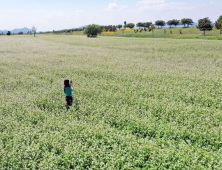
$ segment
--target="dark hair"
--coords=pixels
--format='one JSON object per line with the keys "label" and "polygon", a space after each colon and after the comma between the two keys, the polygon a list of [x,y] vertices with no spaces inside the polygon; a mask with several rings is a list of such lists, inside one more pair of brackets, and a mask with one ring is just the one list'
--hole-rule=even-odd
{"label": "dark hair", "polygon": [[64,81],[64,86],[66,87],[70,87],[69,80],[67,79],[65,80]]}

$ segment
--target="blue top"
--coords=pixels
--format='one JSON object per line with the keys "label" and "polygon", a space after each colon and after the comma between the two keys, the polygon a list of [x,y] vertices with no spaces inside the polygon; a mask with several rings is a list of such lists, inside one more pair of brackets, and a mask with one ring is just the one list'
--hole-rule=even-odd
{"label": "blue top", "polygon": [[72,97],[72,91],[71,87],[64,87],[65,92],[65,96],[68,97]]}

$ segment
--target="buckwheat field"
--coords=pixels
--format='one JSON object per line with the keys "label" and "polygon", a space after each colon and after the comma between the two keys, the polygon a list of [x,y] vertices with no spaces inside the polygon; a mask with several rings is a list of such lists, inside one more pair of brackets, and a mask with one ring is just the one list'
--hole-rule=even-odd
{"label": "buckwheat field", "polygon": [[[121,169],[222,169],[222,40],[187,40],[167,39],[107,37],[89,38],[83,36],[63,35],[39,35],[35,37],[27,35],[23,36],[0,36],[0,43],[0,169],[108,169],[112,170]],[[75,90],[73,94],[74,101],[70,111],[66,111],[66,103],[63,89],[65,78],[73,81]]]}

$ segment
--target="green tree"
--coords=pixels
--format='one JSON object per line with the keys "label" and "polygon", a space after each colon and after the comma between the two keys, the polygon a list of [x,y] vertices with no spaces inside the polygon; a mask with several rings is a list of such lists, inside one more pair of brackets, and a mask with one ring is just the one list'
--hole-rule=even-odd
{"label": "green tree", "polygon": [[172,25],[176,26],[174,27],[178,26],[180,23],[180,21],[175,19],[171,20],[170,19],[167,23],[167,25],[169,25],[171,29]]}
{"label": "green tree", "polygon": [[105,26],[106,32],[109,31],[109,26]]}
{"label": "green tree", "polygon": [[180,24],[180,20],[173,19],[172,22],[172,23],[175,27],[179,25]]}
{"label": "green tree", "polygon": [[122,25],[120,24],[116,26],[118,27],[116,28],[119,28],[119,31],[122,27]]}
{"label": "green tree", "polygon": [[100,35],[101,31],[100,26],[94,24],[90,24],[92,25],[88,25],[87,28],[86,26],[83,33],[87,35],[87,37],[96,37],[99,33]]}
{"label": "green tree", "polygon": [[192,26],[194,22],[193,21],[193,20],[188,18],[187,21],[188,28],[191,24]]}
{"label": "green tree", "polygon": [[197,28],[201,31],[204,31],[204,35],[205,35],[205,31],[211,31],[213,29],[213,25],[211,23],[210,19],[208,17],[198,20],[198,24]]}
{"label": "green tree", "polygon": [[115,32],[117,28],[114,24],[112,27],[112,31]]}
{"label": "green tree", "polygon": [[106,30],[107,29],[103,28],[102,32],[106,32]]}
{"label": "green tree", "polygon": [[218,21],[220,22],[216,21],[215,24],[216,29],[220,29],[220,34],[222,34],[222,21]]}
{"label": "green tree", "polygon": [[167,21],[167,25],[171,26],[169,27],[171,28],[173,24],[172,20],[168,20],[170,21]]}
{"label": "green tree", "polygon": [[131,29],[135,27],[135,24],[131,23],[130,23],[125,26]]}
{"label": "green tree", "polygon": [[153,25],[151,25],[150,28],[152,32],[153,33],[155,32],[153,31],[157,28]]}
{"label": "green tree", "polygon": [[149,29],[152,24],[152,22],[144,22],[146,23],[142,23],[145,24],[142,26],[148,29]]}
{"label": "green tree", "polygon": [[220,29],[220,35],[222,32],[222,14],[215,23],[215,25],[216,29]]}
{"label": "green tree", "polygon": [[11,32],[9,30],[7,34],[9,37],[11,34]]}
{"label": "green tree", "polygon": [[188,28],[190,24],[191,25],[194,23],[192,19],[186,18],[182,18],[184,19],[181,19],[180,25],[184,25],[185,28],[187,24],[187,26]]}
{"label": "green tree", "polygon": [[140,27],[143,27],[143,23],[142,22],[138,22],[136,25],[138,27],[139,27],[140,30]]}
{"label": "green tree", "polygon": [[160,26],[162,29],[163,25],[164,27],[166,23],[164,22],[166,21],[160,20],[159,20],[155,22],[155,25],[158,26],[158,30]]}
{"label": "green tree", "polygon": [[109,25],[108,28],[108,29],[111,33],[112,29],[112,25]]}

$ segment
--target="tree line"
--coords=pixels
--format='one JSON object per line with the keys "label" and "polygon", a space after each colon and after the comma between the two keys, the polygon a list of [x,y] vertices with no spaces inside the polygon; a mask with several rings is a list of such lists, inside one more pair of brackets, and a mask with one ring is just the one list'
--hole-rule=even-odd
{"label": "tree line", "polygon": [[[162,20],[156,20],[154,25],[152,22],[138,22],[136,25],[139,29],[142,28],[145,30],[146,28],[153,32],[153,31],[157,25],[158,28],[161,28],[167,25],[171,28],[174,27],[172,26],[177,27],[178,25],[182,25],[185,27],[183,28],[188,27],[193,25],[193,20],[189,18],[184,18],[180,20],[174,19],[170,20],[166,22]],[[92,25],[88,25],[84,30],[84,34],[87,34],[88,37],[91,37],[96,36],[102,32],[111,31],[116,31],[118,27],[119,30],[124,27],[125,30],[125,28],[129,28],[131,29],[135,27],[135,25],[134,23],[129,23],[127,24],[125,20],[124,25],[118,24],[120,25],[115,25],[101,26],[93,24]],[[206,31],[211,31],[215,27],[216,29],[220,29],[220,35],[222,32],[222,14],[213,25],[211,21],[208,17],[201,19],[198,20],[198,25],[196,26],[199,30],[204,32],[204,36]]]}

